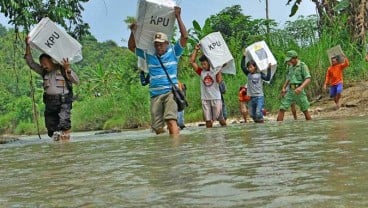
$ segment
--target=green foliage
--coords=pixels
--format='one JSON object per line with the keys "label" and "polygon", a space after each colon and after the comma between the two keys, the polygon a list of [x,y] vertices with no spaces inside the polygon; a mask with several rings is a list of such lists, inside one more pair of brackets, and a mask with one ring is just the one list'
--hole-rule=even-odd
{"label": "green foliage", "polygon": [[6,34],[7,30],[3,25],[0,25],[0,36],[4,36]]}
{"label": "green foliage", "polygon": [[136,18],[131,16],[128,16],[128,18],[127,16],[125,20],[124,18],[124,23],[129,27],[131,24],[136,22]]}
{"label": "green foliage", "polygon": [[91,97],[83,101],[79,102],[74,102],[73,105],[72,116],[72,120],[73,130],[94,130],[103,129],[104,124],[106,120],[107,120],[115,114],[118,109],[114,106],[114,102],[112,97],[102,96],[104,97]]}
{"label": "green foliage", "polygon": [[[272,80],[271,84],[264,84],[264,89],[266,100],[266,108],[270,111],[277,111],[280,103],[280,90],[285,80],[286,74],[286,67],[284,63],[285,52],[292,49],[298,51],[300,59],[308,65],[310,69],[312,77],[312,82],[306,89],[310,99],[322,93],[322,87],[329,62],[327,58],[326,50],[338,44],[340,44],[349,58],[356,59],[346,71],[346,77],[344,81],[355,80],[366,77],[365,63],[357,47],[349,41],[349,35],[344,28],[347,22],[347,18],[342,18],[340,22],[336,23],[333,27],[325,28],[323,34],[317,34],[317,16],[299,17],[295,22],[287,22],[282,30],[277,28],[277,24],[273,22],[270,25],[270,34],[266,34],[268,21],[261,19],[253,20],[242,14],[240,6],[233,6],[225,9],[207,19],[206,24],[203,28],[209,25],[212,31],[221,31],[236,61],[237,69],[237,76],[224,75],[225,82],[228,83],[228,92],[224,95],[230,116],[239,116],[237,98],[237,91],[240,85],[246,84],[246,78],[240,70],[240,60],[242,55],[242,51],[245,46],[261,40],[265,40],[278,62],[278,69]],[[186,113],[186,118],[199,117],[200,114],[195,110],[191,111],[191,105]],[[197,98],[199,90],[198,84],[189,85],[188,95],[196,94],[192,90],[197,91]],[[198,23],[193,22],[193,28],[194,34],[203,34],[202,29]],[[200,108],[200,105],[195,98],[195,108]],[[182,76],[181,81],[187,82],[186,76]],[[294,1],[297,6],[302,1]]]}
{"label": "green foliage", "polygon": [[16,120],[15,116],[16,112],[8,112],[8,113],[0,115],[0,134],[12,133],[12,131],[15,127],[16,129]]}
{"label": "green foliage", "polygon": [[[99,44],[94,37],[89,35],[82,39],[84,60],[81,62],[72,66],[79,76],[81,81],[80,85],[74,87],[74,93],[77,99],[74,103],[74,107],[72,111],[72,121],[73,129],[80,130],[87,130],[100,129],[104,128],[106,122],[112,119],[121,117],[123,120],[119,127],[139,126],[146,125],[149,120],[150,114],[146,112],[149,107],[149,98],[147,89],[137,85],[139,82],[136,64],[137,62],[135,55],[125,48],[119,47],[114,41],[107,41]],[[8,132],[13,133],[17,132],[22,133],[29,133],[28,124],[33,124],[33,130],[37,131],[35,124],[33,112],[31,94],[31,88],[30,81],[35,88],[35,98],[37,109],[37,118],[41,125],[44,121],[43,115],[44,107],[42,100],[43,89],[41,77],[30,70],[23,59],[24,49],[24,41],[14,41],[14,30],[6,31],[5,36],[0,36],[0,43],[4,48],[0,53],[0,111],[2,114],[0,121],[1,128],[0,133]],[[140,106],[142,108],[133,108],[127,104],[126,98],[134,100],[134,97],[139,94],[146,99],[145,102],[130,102],[131,105]],[[135,93],[129,94],[126,86],[135,86],[131,91],[138,91]],[[138,114],[131,109],[139,111],[143,114],[137,119]],[[42,125],[41,132],[45,132],[45,128]],[[37,51],[34,51],[35,57],[37,57]],[[96,94],[101,97],[95,97]]]}
{"label": "green foliage", "polygon": [[9,112],[10,111],[16,112],[15,117],[18,120],[31,122],[33,118],[33,110],[28,106],[32,106],[32,102],[30,98],[25,96],[18,97],[20,98],[15,99],[14,103],[8,103],[10,104],[8,108]]}
{"label": "green foliage", "polygon": [[14,131],[15,134],[22,135],[22,134],[25,135],[36,135],[38,133],[34,123],[28,122],[23,122],[23,121],[19,123],[16,127]]}
{"label": "green foliage", "polygon": [[312,15],[307,17],[301,16],[299,16],[298,19],[292,22],[291,21],[287,21],[283,30],[287,33],[283,34],[289,37],[290,40],[295,40],[298,45],[304,47],[313,44],[317,41],[318,37],[317,31],[318,31],[317,21],[317,17],[316,15]]}
{"label": "green foliage", "polygon": [[149,96],[147,88],[142,87],[136,84],[125,85],[124,88],[116,89],[112,94],[99,97],[89,97],[89,98],[79,102],[75,102],[73,106],[73,130],[93,130],[100,129],[123,128],[129,128],[141,126],[145,126],[150,119],[149,102]]}
{"label": "green foliage", "polygon": [[13,99],[12,98],[12,94],[8,91],[4,89],[4,86],[0,86],[0,114],[4,114],[4,113],[8,112],[8,106],[9,100]]}
{"label": "green foliage", "polygon": [[[367,78],[367,64],[364,60],[364,56],[359,47],[350,41],[350,35],[344,28],[348,20],[346,16],[334,24],[327,27],[317,36],[316,31],[317,20],[316,16],[300,17],[295,22],[287,22],[282,29],[272,20],[252,19],[242,13],[240,6],[226,8],[215,15],[210,16],[202,27],[195,20],[190,31],[190,39],[185,54],[181,59],[179,65],[179,78],[187,87],[187,94],[189,105],[185,112],[185,118],[186,122],[202,121],[202,112],[200,94],[200,80],[189,64],[188,56],[192,51],[195,44],[206,35],[215,31],[221,32],[236,62],[237,75],[223,75],[228,90],[224,96],[228,112],[230,117],[240,117],[238,102],[238,89],[248,81],[240,68],[240,62],[244,47],[260,40],[265,40],[278,62],[278,69],[270,84],[264,84],[265,104],[268,111],[274,112],[278,110],[280,102],[280,89],[284,82],[287,73],[284,61],[286,51],[292,49],[297,51],[301,60],[308,65],[312,76],[312,83],[306,88],[309,98],[321,94],[325,75],[329,62],[325,51],[339,43],[352,64],[346,69],[344,79],[346,83]],[[71,66],[79,76],[81,81],[80,85],[73,87],[76,100],[73,104],[72,117],[72,126],[74,131],[122,128],[130,128],[150,125],[150,99],[147,87],[142,87],[139,82],[136,56],[127,49],[120,47],[113,41],[99,42],[91,35],[86,35],[81,39],[84,60]],[[24,32],[14,36],[15,30],[3,30],[0,24],[0,44],[4,50],[0,50],[0,134],[5,133],[33,134],[37,132],[34,117],[38,119],[41,126],[41,132],[45,132],[43,119],[44,106],[42,102],[42,78],[27,67],[23,58],[24,50],[24,40],[18,36],[25,36]],[[38,114],[34,116],[32,107],[31,86],[35,86],[35,98]],[[266,33],[269,25],[270,32]],[[39,1],[32,1],[31,5]],[[25,4],[26,1],[18,1]]]}
{"label": "green foliage", "polygon": [[344,11],[344,10],[348,9],[350,2],[349,0],[341,0],[334,8],[335,11],[338,12]]}
{"label": "green foliage", "polygon": [[15,32],[18,33],[18,28],[22,28],[28,33],[31,26],[37,23],[44,17],[48,17],[55,22],[59,24],[63,27],[72,35],[76,38],[80,38],[85,35],[88,34],[89,26],[88,24],[83,22],[82,17],[82,13],[84,10],[82,3],[88,2],[90,0],[57,0],[59,1],[51,0],[31,0],[33,1],[25,0],[0,0],[0,12],[10,19],[9,24],[14,25],[15,27]]}

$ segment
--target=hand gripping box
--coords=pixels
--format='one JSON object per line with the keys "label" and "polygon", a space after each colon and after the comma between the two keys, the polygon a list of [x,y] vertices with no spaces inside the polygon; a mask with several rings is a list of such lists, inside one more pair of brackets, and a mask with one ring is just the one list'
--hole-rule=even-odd
{"label": "hand gripping box", "polygon": [[246,63],[251,60],[253,60],[256,62],[258,69],[262,72],[266,74],[269,63],[271,63],[271,80],[276,71],[277,67],[277,62],[273,55],[269,49],[265,41],[260,41],[255,43],[254,43],[246,48],[245,50],[246,54]]}
{"label": "hand gripping box", "polygon": [[328,57],[330,62],[330,64],[332,64],[331,59],[333,57],[337,56],[338,60],[339,63],[343,63],[344,61],[344,57],[345,55],[343,51],[342,50],[340,45],[338,45],[336,46],[331,48],[327,50]]}
{"label": "hand gripping box", "polygon": [[68,58],[70,63],[75,63],[83,59],[82,54],[82,47],[80,43],[69,35],[65,31],[60,29],[53,21],[46,17],[41,20],[31,31],[28,35],[30,38],[30,43],[31,47],[40,50],[40,51],[49,55],[56,61],[61,64],[63,58]]}
{"label": "hand gripping box", "polygon": [[154,50],[153,41],[155,33],[160,32],[165,33],[168,37],[169,41],[174,31],[175,20],[176,21],[174,9],[176,5],[173,0],[138,0],[137,23],[137,29],[134,35],[136,43],[137,48],[144,50],[149,54],[153,54]]}
{"label": "hand gripping box", "polygon": [[201,49],[205,56],[209,59],[211,66],[215,72],[216,73],[220,71],[223,73],[234,74],[236,74],[235,64],[234,59],[229,49],[220,32],[215,32],[206,36],[202,39],[200,41]]}

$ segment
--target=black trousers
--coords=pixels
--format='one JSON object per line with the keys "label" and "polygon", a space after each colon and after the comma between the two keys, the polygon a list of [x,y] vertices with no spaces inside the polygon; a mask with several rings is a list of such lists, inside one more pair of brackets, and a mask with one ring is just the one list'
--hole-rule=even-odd
{"label": "black trousers", "polygon": [[61,103],[60,101],[56,102],[55,101],[51,102],[47,102],[45,103],[46,107],[44,114],[45,120],[45,124],[48,131],[48,136],[52,136],[55,131],[61,131],[69,130],[71,127],[71,116],[72,102],[65,103]]}

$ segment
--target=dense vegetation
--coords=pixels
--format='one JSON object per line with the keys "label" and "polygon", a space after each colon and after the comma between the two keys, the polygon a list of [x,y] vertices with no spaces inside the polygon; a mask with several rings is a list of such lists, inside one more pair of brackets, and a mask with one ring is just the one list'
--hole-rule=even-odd
{"label": "dense vegetation", "polygon": [[[322,30],[319,29],[316,16],[302,17],[293,22],[288,22],[282,26],[276,24],[273,20],[253,19],[243,14],[240,6],[227,7],[219,13],[208,18],[206,22],[202,27],[194,21],[192,26],[186,25],[190,28],[191,39],[181,60],[179,76],[180,80],[186,84],[188,88],[187,94],[190,105],[186,110],[185,115],[186,122],[203,120],[200,100],[199,79],[188,64],[188,57],[197,39],[213,31],[221,31],[237,63],[237,75],[223,75],[228,88],[225,99],[230,116],[239,117],[237,92],[240,86],[246,84],[246,77],[241,71],[239,66],[243,48],[258,40],[265,40],[279,63],[277,71],[271,83],[265,85],[266,107],[269,111],[277,111],[279,104],[279,93],[286,75],[284,62],[285,52],[291,49],[298,51],[300,58],[311,68],[312,82],[307,89],[310,99],[322,93],[322,86],[326,70],[329,64],[326,52],[328,48],[340,44],[351,61],[351,66],[345,71],[345,82],[366,79],[367,65],[364,61],[365,52],[358,44],[351,40],[351,35],[345,29],[348,19],[344,18]],[[136,64],[137,59],[130,51],[125,48],[120,47],[112,41],[100,43],[91,35],[84,34],[81,40],[83,47],[83,61],[72,66],[80,77],[82,83],[74,88],[77,99],[74,103],[72,117],[74,131],[120,128],[129,128],[141,126],[148,126],[150,121],[148,88],[140,86]],[[23,58],[25,33],[17,33],[12,29],[7,29],[0,25],[0,44],[3,48],[0,52],[0,133],[31,134],[37,133],[36,123],[39,122],[41,131],[44,131],[42,93],[41,80],[39,76],[28,69]],[[38,55],[35,50],[33,54],[37,60]],[[34,94],[35,108],[33,108],[33,99]],[[266,32],[270,27],[270,33]]]}

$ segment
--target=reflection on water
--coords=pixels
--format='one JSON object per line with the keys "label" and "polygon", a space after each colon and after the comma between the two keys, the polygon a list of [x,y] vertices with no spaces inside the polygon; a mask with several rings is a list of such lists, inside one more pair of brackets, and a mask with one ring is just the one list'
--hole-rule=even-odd
{"label": "reflection on water", "polygon": [[24,139],[20,142],[0,146],[1,161],[0,166],[0,207],[368,207],[368,151],[366,123],[365,118],[344,120],[318,120],[310,122],[303,121],[279,123],[235,125],[224,128],[194,128],[182,131],[182,135],[176,138],[170,138],[166,136],[154,136],[148,130],[123,132],[118,134],[102,135],[77,135],[70,143],[55,143],[47,139],[40,140],[36,138]]}

